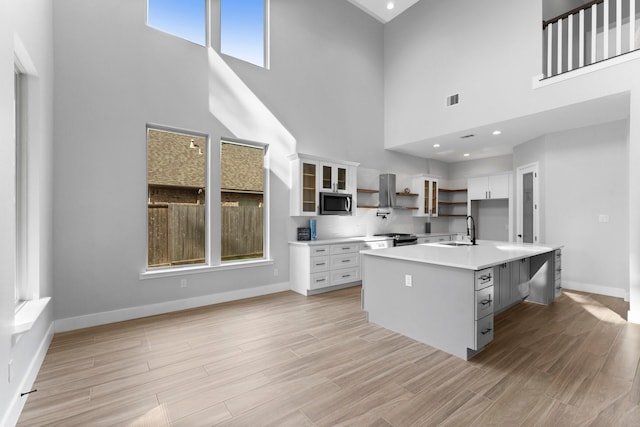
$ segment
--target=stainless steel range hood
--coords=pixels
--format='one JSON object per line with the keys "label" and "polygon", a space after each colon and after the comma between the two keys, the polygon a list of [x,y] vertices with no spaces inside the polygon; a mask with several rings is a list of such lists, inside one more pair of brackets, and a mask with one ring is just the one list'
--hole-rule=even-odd
{"label": "stainless steel range hood", "polygon": [[389,208],[393,208],[397,207],[396,200],[396,174],[381,174],[379,178],[379,207]]}

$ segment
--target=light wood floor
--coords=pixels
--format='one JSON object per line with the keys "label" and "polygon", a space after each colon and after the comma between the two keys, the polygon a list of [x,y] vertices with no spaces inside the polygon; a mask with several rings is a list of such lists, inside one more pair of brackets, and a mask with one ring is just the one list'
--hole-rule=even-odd
{"label": "light wood floor", "polygon": [[245,426],[407,426],[411,425],[500,426],[640,425],[640,326],[625,323],[627,305],[623,300],[568,291],[550,307],[523,303],[496,317],[495,340],[469,363],[369,323],[360,309],[359,287],[307,298],[290,292],[55,335],[34,387],[39,390],[28,398],[19,426],[45,425],[78,426],[108,425]]}

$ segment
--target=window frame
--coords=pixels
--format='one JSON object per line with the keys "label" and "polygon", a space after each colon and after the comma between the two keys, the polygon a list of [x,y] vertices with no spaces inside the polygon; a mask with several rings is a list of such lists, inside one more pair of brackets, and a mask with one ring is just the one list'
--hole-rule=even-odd
{"label": "window frame", "polygon": [[271,45],[270,34],[270,0],[264,0],[263,33],[263,65],[255,64],[246,60],[227,53],[222,52],[221,46],[222,32],[222,7],[221,2],[224,0],[211,0],[210,13],[211,18],[210,32],[211,45],[219,54],[236,59],[243,62],[266,70],[270,70],[270,49]]}
{"label": "window frame", "polygon": [[28,193],[27,142],[25,137],[27,133],[25,129],[27,122],[26,117],[28,105],[26,86],[27,72],[17,57],[14,60],[14,131],[13,135],[15,154],[14,162],[15,184],[15,246],[16,250],[14,290],[14,307],[17,312],[29,299],[28,276],[28,235],[27,231],[28,219]]}
{"label": "window frame", "polygon": [[[192,270],[210,267],[212,258],[211,237],[212,222],[211,221],[211,193],[210,189],[211,185],[210,176],[211,172],[211,159],[210,155],[211,149],[211,139],[209,135],[202,132],[167,126],[147,123],[145,130],[145,143],[146,147],[145,151],[146,155],[145,160],[145,192],[146,196],[145,201],[145,268],[141,276],[146,274],[163,275],[163,273],[179,274]],[[149,229],[148,211],[149,193],[149,178],[148,174],[149,168],[148,158],[149,142],[149,130],[155,130],[175,133],[183,135],[192,135],[199,138],[204,138],[206,142],[205,157],[205,176],[204,180],[205,186],[205,233],[205,252],[204,263],[198,264],[172,265],[164,267],[150,267],[148,258],[149,244],[149,239],[148,235]]]}
{"label": "window frame", "polygon": [[[220,153],[222,152],[222,144],[226,143],[263,149],[263,160],[263,256],[260,258],[251,258],[229,261],[222,261],[222,253],[220,252],[218,261],[220,266],[246,265],[254,262],[267,261],[271,261],[270,250],[270,244],[269,240],[270,236],[270,214],[269,191],[270,185],[269,178],[270,174],[269,155],[269,144],[265,143],[228,137],[221,137],[219,145]],[[220,175],[219,185],[218,191],[221,196],[222,191],[222,180]],[[222,220],[220,224],[219,236],[222,237]],[[222,171],[222,155],[220,154],[220,172]],[[221,210],[218,213],[221,219]],[[220,248],[222,243],[220,240]]]}
{"label": "window frame", "polygon": [[178,38],[202,47],[209,47],[210,45],[211,36],[210,27],[209,23],[211,14],[211,5],[210,7],[211,0],[202,0],[204,3],[204,38],[202,44],[198,42],[182,37],[184,36],[179,35],[158,27],[149,23],[149,17],[150,5],[148,0],[146,6],[145,25],[150,28]]}

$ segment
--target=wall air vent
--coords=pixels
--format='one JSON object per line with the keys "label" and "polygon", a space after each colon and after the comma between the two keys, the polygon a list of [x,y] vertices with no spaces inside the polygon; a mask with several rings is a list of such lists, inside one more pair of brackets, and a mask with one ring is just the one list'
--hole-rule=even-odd
{"label": "wall air vent", "polygon": [[455,105],[459,103],[459,94],[454,94],[447,97],[446,102],[447,107],[449,107]]}
{"label": "wall air vent", "polygon": [[460,136],[460,139],[465,139],[470,138],[476,136],[473,134],[468,134],[466,135]]}

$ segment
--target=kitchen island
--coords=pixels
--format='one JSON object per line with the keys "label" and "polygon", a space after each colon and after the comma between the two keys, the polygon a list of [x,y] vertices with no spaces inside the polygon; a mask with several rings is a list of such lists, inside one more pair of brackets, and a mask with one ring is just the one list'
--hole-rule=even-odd
{"label": "kitchen island", "polygon": [[493,317],[495,313],[523,300],[545,304],[552,303],[560,286],[559,267],[560,246],[524,244],[505,242],[479,241],[476,246],[453,242],[427,244],[363,251],[363,307],[370,321],[466,360],[482,350],[494,337]]}

